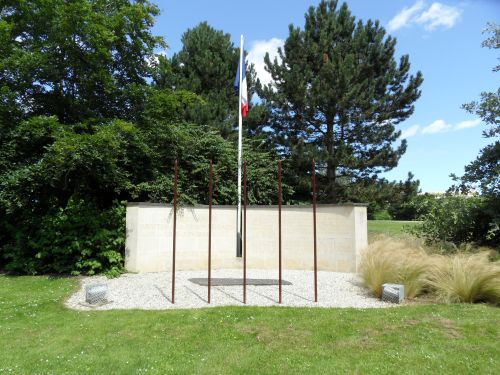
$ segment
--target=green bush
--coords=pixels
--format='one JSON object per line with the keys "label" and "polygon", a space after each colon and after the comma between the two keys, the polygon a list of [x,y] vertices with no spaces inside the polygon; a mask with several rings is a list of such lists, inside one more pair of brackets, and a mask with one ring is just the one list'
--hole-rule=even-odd
{"label": "green bush", "polygon": [[485,198],[479,197],[460,197],[451,196],[436,199],[430,207],[427,213],[423,215],[421,225],[412,227],[411,232],[425,239],[428,244],[453,244],[453,246],[445,246],[445,248],[455,248],[461,244],[466,243],[475,243],[483,245],[499,246],[499,233],[495,229],[497,225],[494,210],[491,209],[491,202]]}
{"label": "green bush", "polygon": [[100,209],[94,204],[78,199],[70,199],[65,207],[50,212],[38,220],[28,222],[24,221],[25,226],[10,226],[11,236],[14,240],[5,245],[2,250],[2,255],[5,269],[10,272],[37,274],[42,273],[83,274],[92,275],[98,273],[105,273],[110,276],[116,276],[123,271],[123,260],[125,236],[125,204],[114,202],[112,207],[105,209]]}
{"label": "green bush", "polygon": [[381,210],[374,212],[373,216],[373,220],[392,220],[392,217],[388,211],[389,210],[384,209],[382,210]]}
{"label": "green bush", "polygon": [[425,193],[427,194],[417,195],[409,199],[398,204],[390,204],[388,208],[389,214],[396,220],[420,220],[424,216],[429,213],[433,206],[435,201],[436,201],[436,197],[432,195]]}

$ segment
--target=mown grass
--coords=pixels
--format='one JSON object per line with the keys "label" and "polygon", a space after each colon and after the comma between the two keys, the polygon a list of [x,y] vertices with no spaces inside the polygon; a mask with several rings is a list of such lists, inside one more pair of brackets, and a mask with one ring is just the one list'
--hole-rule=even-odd
{"label": "mown grass", "polygon": [[253,373],[266,374],[385,373],[496,374],[500,368],[499,342],[500,338],[500,309],[485,305],[417,305],[386,309],[335,309],[228,307],[196,310],[79,312],[66,309],[61,301],[77,287],[77,279],[53,279],[46,277],[0,277],[0,373],[33,374],[79,374],[83,373],[132,374],[200,373],[205,374]]}
{"label": "mown grass", "polygon": [[415,226],[420,222],[414,221],[408,221],[386,220],[368,220],[368,234],[371,239],[377,235],[384,234],[389,236],[398,237],[406,234],[405,228]]}

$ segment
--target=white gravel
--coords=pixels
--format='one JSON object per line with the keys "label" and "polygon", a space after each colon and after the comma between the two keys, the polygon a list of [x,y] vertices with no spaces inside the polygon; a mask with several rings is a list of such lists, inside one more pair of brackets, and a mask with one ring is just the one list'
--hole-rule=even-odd
{"label": "white gravel", "polygon": [[[149,310],[199,308],[234,305],[243,305],[242,286],[212,286],[211,293],[211,304],[207,304],[207,287],[195,284],[188,279],[193,278],[207,278],[207,271],[178,271],[176,275],[175,304],[171,303],[171,272],[133,274],[129,273],[114,279],[108,279],[104,276],[86,277],[81,279],[81,288],[65,302],[67,307],[82,310],[141,309]],[[283,279],[292,283],[292,285],[283,285],[281,306],[377,308],[395,306],[394,304],[383,302],[369,295],[367,290],[361,286],[359,276],[349,273],[327,272],[322,271],[318,272],[318,302],[314,304],[313,277],[313,271],[283,270]],[[247,286],[247,305],[258,306],[278,306],[278,285],[271,286]],[[108,287],[108,296],[109,302],[101,306],[91,307],[85,303],[85,285],[104,282]],[[278,272],[270,270],[252,270],[247,270],[247,278],[266,279],[278,279]],[[212,278],[242,278],[242,270],[212,270]]]}

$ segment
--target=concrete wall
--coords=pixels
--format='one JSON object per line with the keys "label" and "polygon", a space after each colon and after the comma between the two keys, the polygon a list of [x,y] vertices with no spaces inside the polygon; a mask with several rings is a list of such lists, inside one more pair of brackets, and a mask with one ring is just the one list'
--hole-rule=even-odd
{"label": "concrete wall", "polygon": [[[172,249],[173,208],[169,205],[144,203],[128,203],[126,218],[126,248],[125,267],[132,272],[155,272],[171,270]],[[317,249],[318,269],[343,272],[357,272],[360,251],[367,246],[367,218],[366,205],[317,205]],[[208,206],[181,207],[177,212],[176,270],[195,270],[206,269],[208,262]],[[313,215],[311,206],[282,206],[282,256],[283,268],[313,270]],[[278,269],[278,206],[249,206],[247,210],[247,268]],[[236,257],[236,206],[214,206],[212,210],[212,269],[229,268],[239,268],[243,265],[241,258]]]}

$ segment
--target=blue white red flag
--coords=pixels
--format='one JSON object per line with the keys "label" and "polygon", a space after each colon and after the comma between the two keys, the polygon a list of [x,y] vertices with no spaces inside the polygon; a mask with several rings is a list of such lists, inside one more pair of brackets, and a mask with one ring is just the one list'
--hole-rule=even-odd
{"label": "blue white red flag", "polygon": [[[248,104],[247,83],[246,74],[245,59],[243,55],[243,68],[240,70],[240,63],[238,66],[236,76],[234,82],[234,87],[237,92],[240,92],[241,98],[241,109],[242,117],[245,118],[247,114],[249,108]],[[241,92],[239,87],[240,77],[240,71],[242,72],[242,81]]]}

